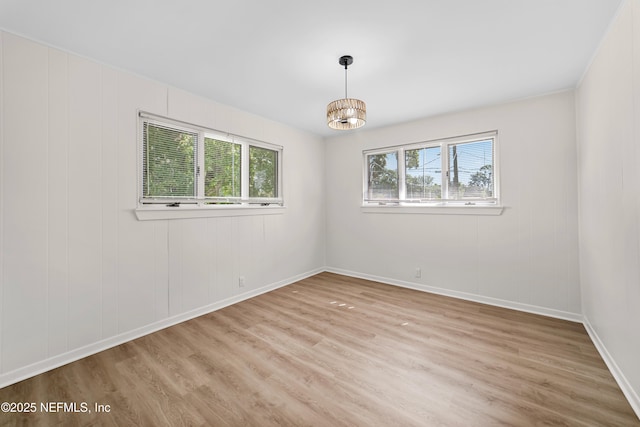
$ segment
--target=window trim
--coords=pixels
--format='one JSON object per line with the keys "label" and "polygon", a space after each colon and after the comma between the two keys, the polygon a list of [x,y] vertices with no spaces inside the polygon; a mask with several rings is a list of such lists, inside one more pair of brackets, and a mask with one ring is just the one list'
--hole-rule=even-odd
{"label": "window trim", "polygon": [[501,215],[506,207],[499,205],[452,205],[438,204],[419,206],[412,206],[395,204],[393,205],[365,205],[361,206],[362,213],[385,214],[412,214],[451,215],[465,215],[488,216],[494,216]]}
{"label": "window trim", "polygon": [[[137,181],[137,202],[136,215],[139,220],[150,219],[164,219],[196,217],[262,214],[267,214],[283,212],[284,204],[283,177],[283,147],[275,144],[218,130],[147,112],[138,109],[137,128],[138,132]],[[196,169],[194,173],[196,181],[196,194],[195,198],[183,197],[176,198],[164,197],[145,198],[143,185],[144,179],[144,152],[143,129],[145,122],[153,123],[164,126],[174,127],[179,130],[198,134],[198,138],[196,150]],[[241,191],[241,197],[204,197],[204,174],[197,172],[204,170],[204,152],[205,138],[211,138],[232,143],[242,144]],[[276,171],[276,197],[266,198],[249,197],[249,149],[253,146],[275,151],[277,160]],[[255,208],[265,212],[252,212]]]}
{"label": "window trim", "polygon": [[284,214],[286,207],[278,205],[270,205],[266,206],[258,205],[229,205],[205,206],[193,204],[170,207],[159,204],[143,205],[135,209],[136,218],[141,221],[152,220],[163,220],[178,219],[201,218],[226,217],[269,215]]}
{"label": "window trim", "polygon": [[[362,211],[370,213],[389,213],[393,212],[412,213],[440,213],[486,215],[500,215],[504,208],[501,204],[498,130],[484,132],[384,147],[380,147],[363,151]],[[449,181],[445,173],[450,168],[448,163],[449,147],[453,145],[492,139],[492,153],[493,197],[489,198],[439,199],[406,199],[406,182],[405,151],[434,147],[440,147],[442,179],[442,194],[447,195]],[[369,173],[368,168],[368,156],[379,154],[388,154],[398,152],[398,199],[367,199]]]}

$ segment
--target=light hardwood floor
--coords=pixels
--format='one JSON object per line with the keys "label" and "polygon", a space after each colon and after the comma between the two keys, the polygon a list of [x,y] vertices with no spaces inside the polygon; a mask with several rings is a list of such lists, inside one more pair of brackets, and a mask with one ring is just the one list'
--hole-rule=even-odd
{"label": "light hardwood floor", "polygon": [[[91,413],[0,414],[1,425],[228,426],[618,426],[640,426],[636,417],[581,324],[538,316],[327,273],[323,273],[288,286],[127,343],[0,390],[0,402],[86,402]],[[111,406],[109,413],[95,413],[95,403]]]}

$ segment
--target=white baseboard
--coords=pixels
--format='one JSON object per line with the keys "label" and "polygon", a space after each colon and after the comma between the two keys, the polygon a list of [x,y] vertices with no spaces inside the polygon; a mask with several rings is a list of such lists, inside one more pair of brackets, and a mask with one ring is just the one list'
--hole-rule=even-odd
{"label": "white baseboard", "polygon": [[330,267],[326,267],[326,271],[347,276],[355,277],[407,288],[461,299],[526,312],[575,322],[582,323],[582,315],[578,313],[574,313],[521,303],[489,297],[420,284],[362,273]]}
{"label": "white baseboard", "polygon": [[583,323],[591,339],[602,358],[630,404],[636,414],[640,419],[640,397],[626,378],[624,374],[606,348],[604,344],[589,321],[587,316],[583,316]]}
{"label": "white baseboard", "polygon": [[319,273],[325,271],[322,267],[305,273],[240,294],[227,299],[167,318],[121,334],[54,356],[0,375],[0,388],[4,387],[75,361],[149,334],[217,310],[290,284]]}

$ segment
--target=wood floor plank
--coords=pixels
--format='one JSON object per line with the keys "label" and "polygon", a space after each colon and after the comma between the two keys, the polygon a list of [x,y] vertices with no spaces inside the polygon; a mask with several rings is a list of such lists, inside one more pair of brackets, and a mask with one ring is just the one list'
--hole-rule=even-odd
{"label": "wood floor plank", "polygon": [[[0,389],[0,402],[45,402],[87,403],[92,412],[0,413],[0,426],[11,426],[309,426],[640,426],[640,422],[624,397],[581,324],[416,291],[330,273],[322,273],[271,292],[138,339],[5,388]],[[95,404],[109,405],[109,412],[95,412]]]}

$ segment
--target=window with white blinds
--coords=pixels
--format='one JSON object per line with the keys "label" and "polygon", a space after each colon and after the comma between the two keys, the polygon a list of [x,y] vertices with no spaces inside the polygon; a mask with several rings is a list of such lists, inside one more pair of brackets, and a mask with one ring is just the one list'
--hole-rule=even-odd
{"label": "window with white blinds", "polygon": [[140,203],[145,204],[165,204],[173,206],[184,204],[216,205],[241,204],[282,205],[281,189],[282,147],[267,143],[141,112],[140,116],[141,142],[141,189]]}
{"label": "window with white blinds", "polygon": [[499,204],[496,155],[497,147],[497,131],[484,133],[364,151],[364,182],[363,201],[365,205],[405,204],[415,206],[454,205],[458,204],[471,205],[495,205]]}
{"label": "window with white blinds", "polygon": [[143,125],[143,198],[163,197],[170,198],[194,198],[196,194],[196,183],[195,179],[196,167],[196,152],[199,134],[182,129],[145,121]]}
{"label": "window with white blinds", "polygon": [[204,141],[204,195],[208,198],[216,198],[241,199],[241,188],[242,176],[241,172],[242,160],[242,145],[237,143],[222,140],[218,138],[205,136]]}

